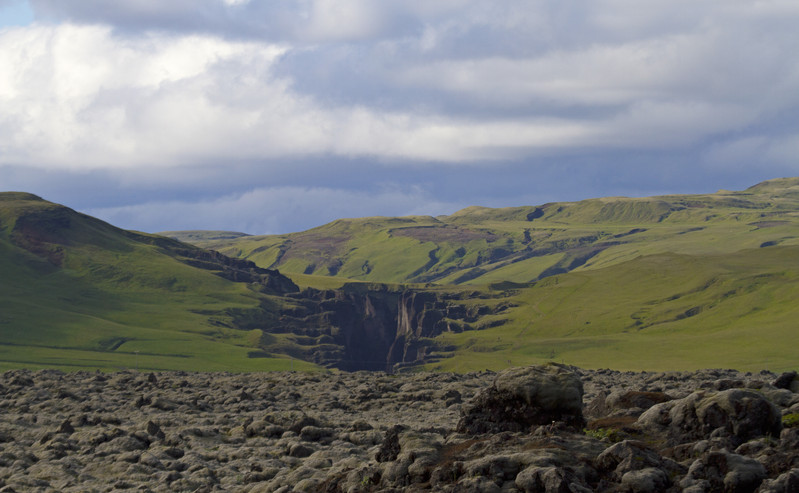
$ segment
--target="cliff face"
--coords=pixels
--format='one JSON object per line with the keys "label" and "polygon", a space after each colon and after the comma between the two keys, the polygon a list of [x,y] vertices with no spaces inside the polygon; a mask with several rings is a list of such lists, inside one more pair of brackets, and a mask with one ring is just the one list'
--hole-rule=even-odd
{"label": "cliff face", "polygon": [[410,290],[392,290],[384,286],[346,285],[342,289],[322,291],[309,289],[293,296],[299,304],[283,311],[272,332],[288,332],[296,335],[295,340],[304,343],[301,357],[322,365],[350,371],[365,370],[378,370],[392,372],[401,367],[430,362],[430,352],[438,347],[431,339],[446,331],[458,332],[472,329],[471,323],[490,311],[485,307],[468,309],[457,301],[433,292]]}

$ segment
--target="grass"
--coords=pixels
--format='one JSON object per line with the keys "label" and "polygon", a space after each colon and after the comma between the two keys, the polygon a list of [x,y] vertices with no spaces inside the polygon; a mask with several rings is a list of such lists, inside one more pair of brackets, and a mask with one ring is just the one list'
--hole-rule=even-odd
{"label": "grass", "polygon": [[448,371],[466,371],[479,368],[491,369],[554,361],[590,368],[610,367],[621,370],[685,370],[712,367],[782,371],[796,367],[796,348],[784,342],[793,338],[799,309],[793,301],[798,295],[796,259],[799,255],[798,247],[777,247],[770,250],[759,249],[715,256],[659,255],[641,258],[612,267],[560,275],[518,290],[510,297],[516,307],[502,314],[508,319],[504,325],[483,331],[441,335],[440,346],[449,346],[448,358],[429,365],[429,369]]}
{"label": "grass", "polygon": [[[249,357],[263,352],[260,346],[261,330],[236,330],[230,312],[235,309],[258,309],[265,297],[245,283],[230,282],[208,270],[195,268],[181,261],[176,253],[181,247],[148,235],[133,234],[28,195],[0,194],[0,306],[0,368],[45,367],[81,369],[89,368],[112,369],[137,367],[150,370],[183,370],[250,371],[315,368],[312,364],[281,356]],[[60,251],[56,263],[47,252]]]}
{"label": "grass", "polygon": [[[478,330],[443,334],[430,341],[438,356],[426,369],[463,372],[556,361],[583,367],[625,370],[686,370],[711,367],[781,371],[795,369],[797,353],[793,344],[799,289],[799,178],[767,182],[742,192],[632,199],[610,198],[504,209],[470,208],[447,217],[368,218],[340,220],[305,232],[278,236],[240,236],[225,232],[195,232],[179,236],[286,273],[302,288],[337,289],[355,281],[354,289],[370,289],[370,283],[392,283],[392,289],[428,289],[460,299],[459,304],[506,307],[471,324]],[[297,302],[274,295],[266,295],[244,282],[235,283],[182,262],[175,246],[155,236],[126,232],[26,194],[0,194],[0,368],[18,367],[183,369],[249,371],[314,367],[281,355],[301,353],[307,342],[288,334],[266,333],[279,310]]]}
{"label": "grass", "polygon": [[277,236],[253,236],[205,241],[199,243],[231,255],[252,260],[263,267],[278,268],[288,274],[312,274],[375,282],[435,282],[441,284],[467,284],[477,286],[498,281],[530,282],[550,273],[553,266],[565,271],[593,270],[620,264],[642,256],[672,253],[692,255],[713,255],[731,253],[764,245],[799,245],[799,196],[794,192],[799,185],[795,179],[784,179],[757,186],[742,192],[721,191],[715,194],[632,198],[616,197],[540,206],[497,209],[471,207],[450,216],[428,217],[342,219],[309,231]]}

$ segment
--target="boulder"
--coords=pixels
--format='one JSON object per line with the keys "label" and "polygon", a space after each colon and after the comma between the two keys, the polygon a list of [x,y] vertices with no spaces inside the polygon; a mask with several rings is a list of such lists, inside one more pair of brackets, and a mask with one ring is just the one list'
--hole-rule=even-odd
{"label": "boulder", "polygon": [[765,480],[758,489],[758,493],[789,493],[799,491],[799,468],[796,468],[782,474],[775,479],[771,480]]}
{"label": "boulder", "polygon": [[636,422],[638,428],[649,431],[665,430],[671,441],[676,444],[717,437],[729,437],[734,447],[751,439],[766,435],[778,437],[782,426],[780,412],[771,402],[758,392],[740,389],[732,389],[716,393],[696,392],[684,398],[655,405],[640,416]]}
{"label": "boulder", "polygon": [[611,393],[606,399],[606,404],[608,408],[612,410],[635,409],[645,410],[651,408],[653,405],[673,400],[673,398],[667,394],[662,392],[655,392],[633,391],[619,390]]}
{"label": "boulder", "polygon": [[395,425],[386,432],[384,440],[374,459],[378,462],[388,462],[396,460],[396,459],[400,452],[399,433],[405,429],[405,427],[401,425]]}
{"label": "boulder", "polygon": [[621,479],[621,483],[624,490],[633,493],[654,493],[664,491],[670,486],[671,482],[666,472],[661,469],[650,467],[642,469],[629,471],[624,474]]}
{"label": "boulder", "polygon": [[790,372],[784,372],[774,381],[773,386],[779,389],[786,389],[791,391],[795,393],[799,392],[799,378],[796,371],[792,371]]}
{"label": "boulder", "polygon": [[684,490],[714,492],[722,492],[739,493],[755,491],[767,476],[765,468],[755,459],[721,451],[707,453],[692,463],[687,474],[679,484]]}
{"label": "boulder", "polygon": [[567,366],[555,364],[508,369],[497,374],[491,387],[480,392],[461,412],[461,418],[457,426],[458,432],[471,434],[496,433],[503,431],[525,431],[534,426],[563,422],[569,427],[580,429],[584,424],[582,413],[583,385],[578,375]]}
{"label": "boulder", "polygon": [[551,466],[531,466],[519,473],[516,478],[514,483],[517,488],[525,493],[540,492],[564,492],[587,493],[591,491],[576,474],[568,468]]}
{"label": "boulder", "polygon": [[[679,464],[669,459],[661,457],[657,452],[648,447],[645,443],[631,440],[625,440],[609,447],[596,457],[594,463],[597,470],[615,482],[619,481],[637,485],[631,488],[637,491],[646,491],[650,483],[657,485],[664,484],[668,487],[671,483],[665,472],[675,476],[685,472],[685,468]],[[659,475],[654,475],[651,471],[645,474],[629,474],[646,469],[656,469],[664,472],[665,480]]]}

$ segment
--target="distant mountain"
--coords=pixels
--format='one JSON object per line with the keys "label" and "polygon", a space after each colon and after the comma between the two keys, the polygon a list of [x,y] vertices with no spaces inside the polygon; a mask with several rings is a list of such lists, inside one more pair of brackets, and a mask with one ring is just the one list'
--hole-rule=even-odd
{"label": "distant mountain", "polygon": [[459,284],[479,285],[497,281],[531,282],[556,274],[585,271],[615,265],[644,255],[664,253],[695,254],[724,254],[762,246],[799,245],[799,177],[766,181],[741,192],[722,191],[705,195],[677,195],[643,198],[610,197],[573,202],[498,209],[471,207],[449,216],[380,217],[339,220],[304,232],[282,235],[221,238],[183,236],[186,240],[231,256],[251,260],[263,268],[277,268],[286,273],[319,275],[375,282]]}

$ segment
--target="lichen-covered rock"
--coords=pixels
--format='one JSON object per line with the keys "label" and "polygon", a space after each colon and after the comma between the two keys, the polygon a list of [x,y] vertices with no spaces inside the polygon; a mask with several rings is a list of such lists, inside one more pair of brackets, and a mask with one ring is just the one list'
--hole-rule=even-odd
{"label": "lichen-covered rock", "polygon": [[[109,490],[290,492],[299,490],[338,493],[460,492],[464,491],[665,492],[751,491],[761,477],[760,492],[794,492],[799,480],[799,427],[794,426],[798,395],[772,385],[778,375],[767,372],[752,374],[727,369],[661,373],[582,369],[556,366],[465,374],[419,373],[412,374],[267,372],[254,374],[161,372],[150,375],[130,371],[111,374],[13,371],[0,374],[0,489],[19,491],[62,491],[66,493]],[[502,402],[531,412],[557,393],[561,416],[538,426],[515,422],[518,431],[472,434],[455,432],[458,422],[489,387],[509,398]],[[577,406],[563,405],[563,387],[580,390],[567,373],[582,381],[584,403],[596,402],[589,433],[566,422]],[[781,412],[786,426],[778,436],[764,424],[774,417],[755,395],[773,403]],[[639,418],[635,416],[662,392],[676,400],[654,405]],[[543,383],[564,372],[567,376],[551,393]],[[177,403],[175,410],[151,405],[160,398]],[[741,385],[745,390],[727,389],[725,393],[712,390]],[[447,403],[459,397],[468,404]],[[610,443],[623,436],[628,442]]]}
{"label": "lichen-covered rock", "polygon": [[654,467],[648,467],[637,470],[632,470],[623,474],[621,478],[621,483],[623,490],[632,493],[655,493],[665,491],[671,484],[671,480],[664,470]]}
{"label": "lichen-covered rock", "polygon": [[673,400],[671,396],[662,392],[650,392],[638,391],[621,390],[613,392],[606,397],[606,405],[610,410],[637,409],[645,410],[657,404]]}
{"label": "lichen-covered rock", "polygon": [[[670,459],[664,458],[654,450],[642,442],[626,440],[609,447],[598,456],[594,462],[596,469],[615,482],[621,481],[629,473],[645,469],[654,468],[665,471],[670,475],[677,475],[684,472],[685,468]],[[639,474],[628,477],[628,482],[637,477],[643,485],[644,481]],[[666,480],[665,484],[670,486],[670,481]]]}
{"label": "lichen-covered rock", "polygon": [[784,473],[772,480],[765,480],[757,490],[758,493],[791,493],[799,491],[799,468],[796,468]]}
{"label": "lichen-covered rock", "polygon": [[492,386],[478,394],[475,398],[465,409],[457,427],[458,432],[473,434],[528,430],[533,426],[562,422],[574,428],[580,428],[584,423],[582,412],[583,387],[579,376],[566,366],[554,364],[505,370],[497,375]]}
{"label": "lichen-covered rock", "polygon": [[636,423],[639,429],[653,431],[659,429],[666,430],[671,440],[676,443],[685,443],[706,438],[725,436],[731,439],[734,446],[760,436],[768,435],[778,437],[782,427],[780,411],[761,394],[752,390],[732,389],[716,393],[696,392],[685,398],[655,405],[639,417]]}
{"label": "lichen-covered rock", "polygon": [[526,493],[541,492],[564,492],[587,493],[591,491],[577,475],[570,468],[551,466],[532,466],[527,468],[517,475],[515,482],[515,486],[520,490]]}
{"label": "lichen-covered rock", "polygon": [[383,442],[375,457],[378,462],[387,462],[396,460],[397,457],[400,451],[399,434],[405,427],[401,425],[394,425],[387,431]]}
{"label": "lichen-covered rock", "polygon": [[686,490],[690,488],[693,491],[734,493],[754,492],[767,476],[765,469],[759,462],[751,458],[725,452],[710,452],[695,461],[689,469],[688,473],[680,484]]}

